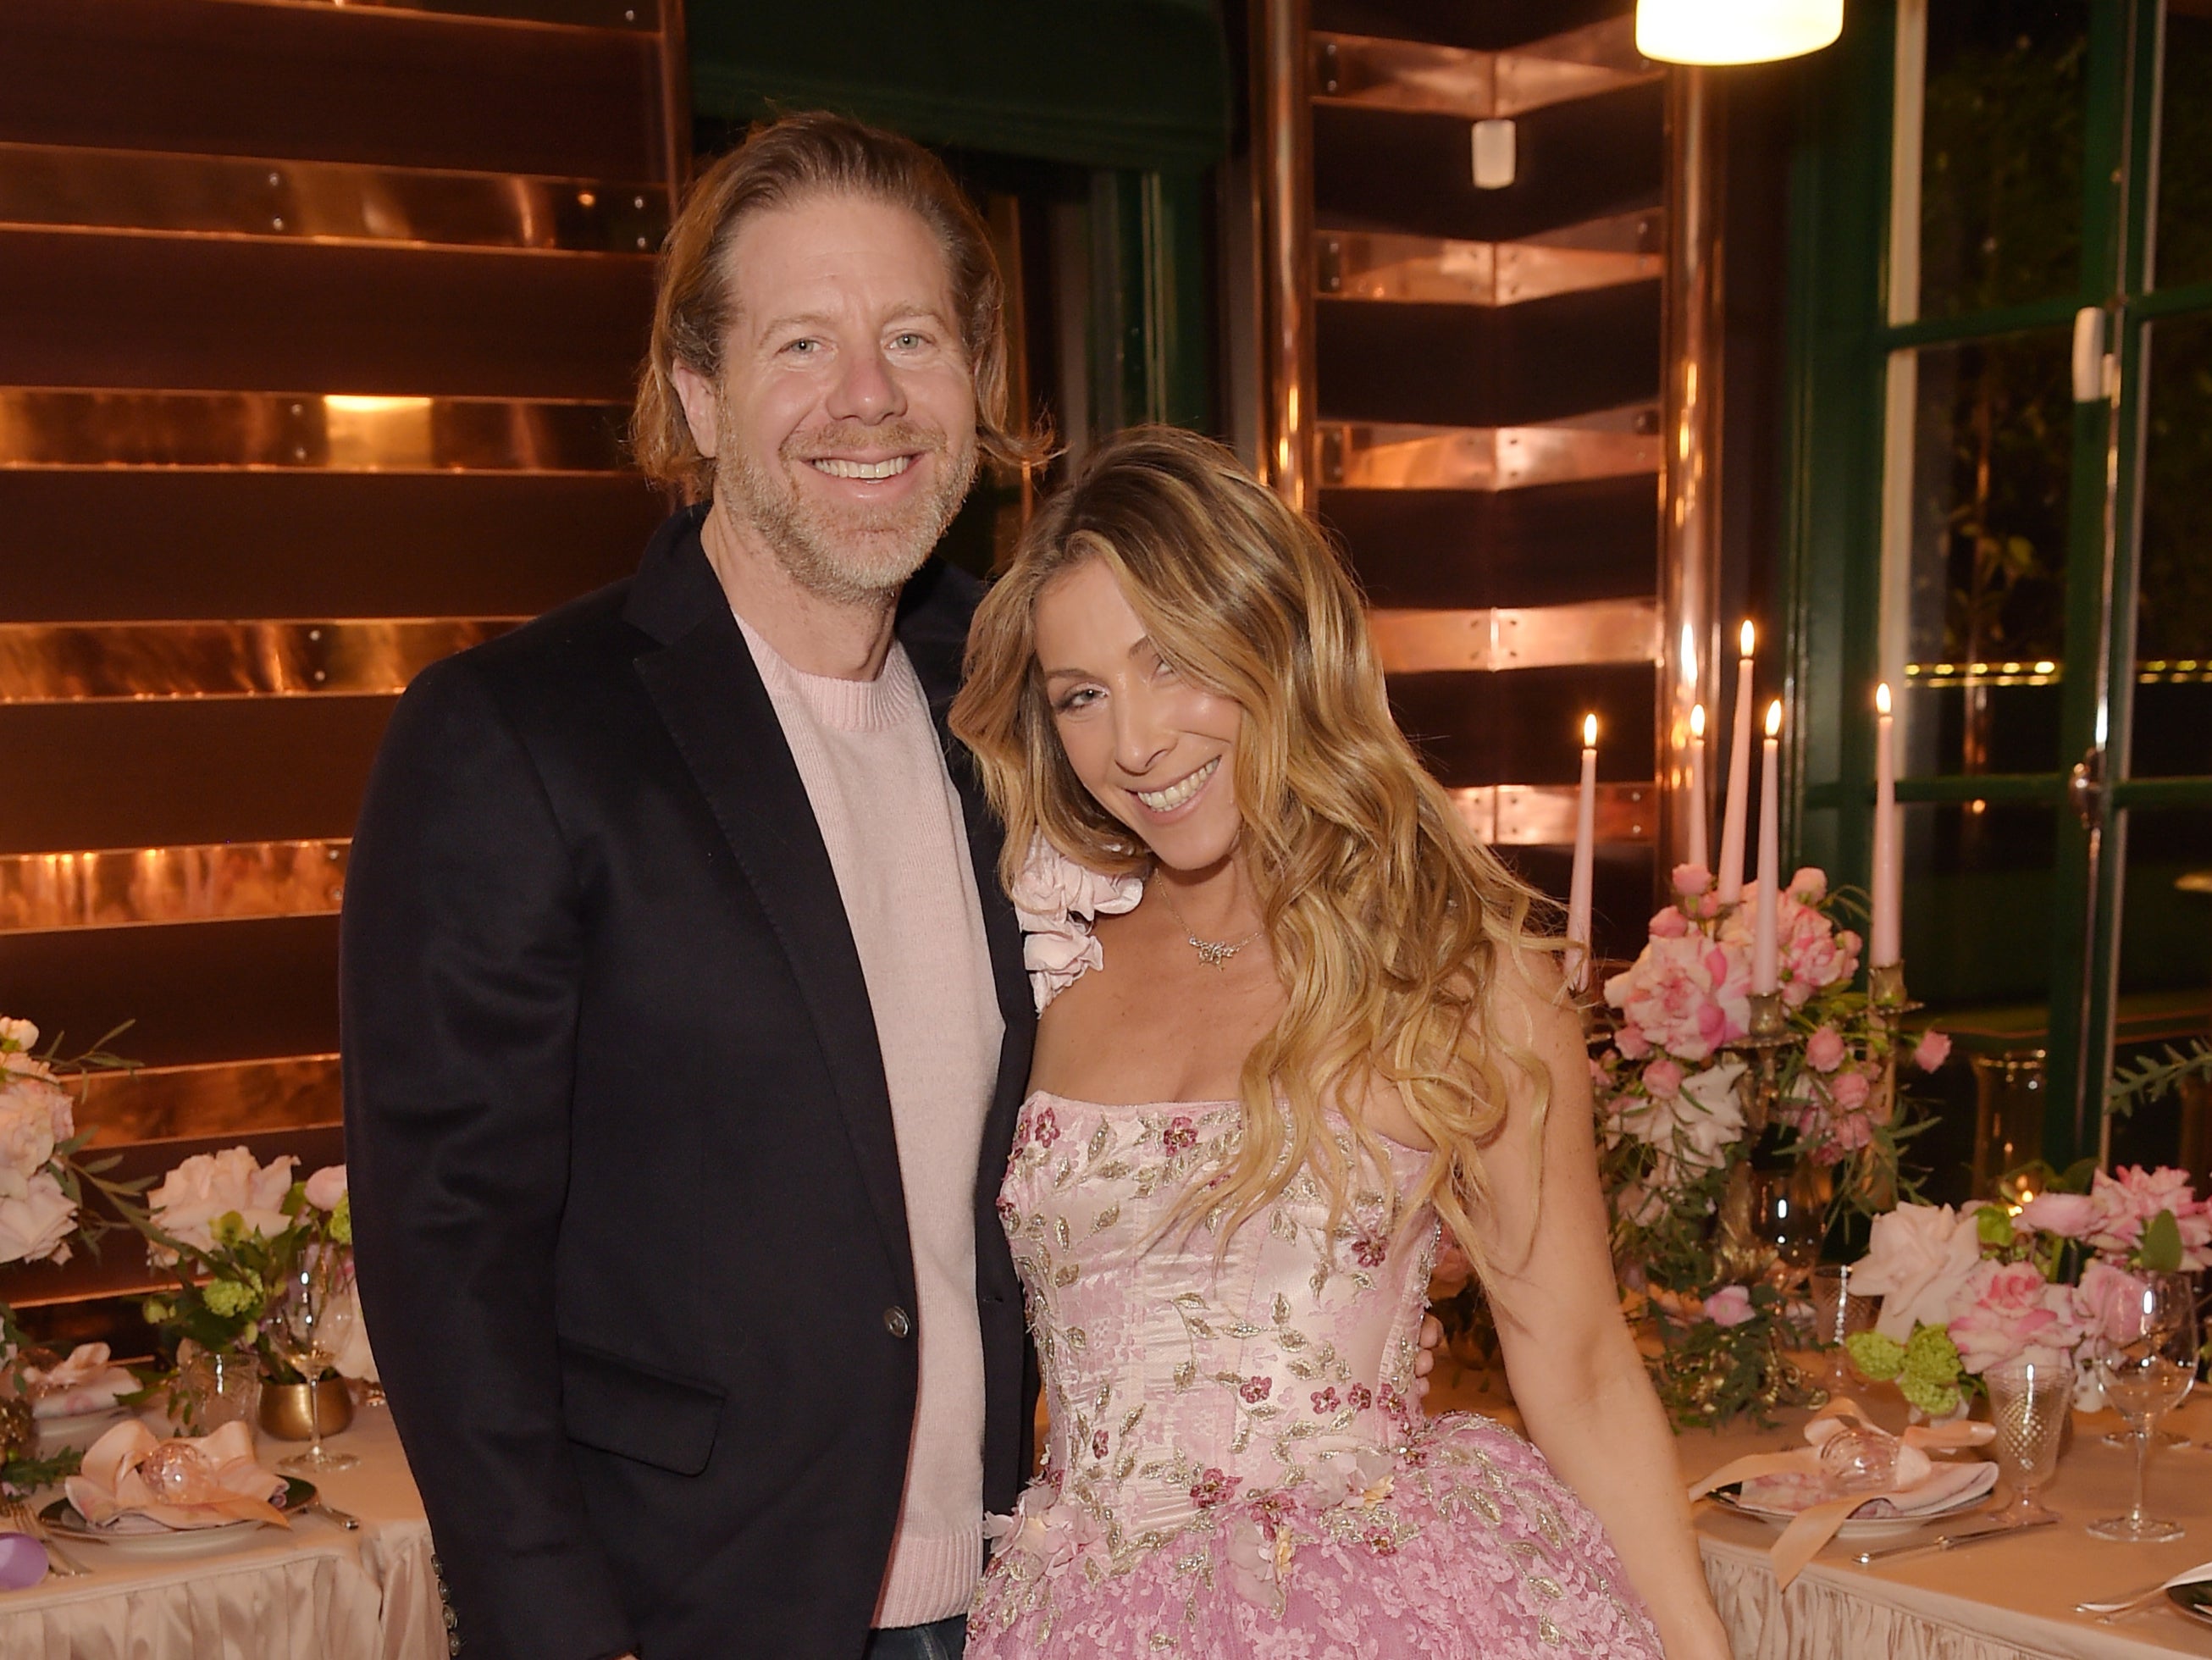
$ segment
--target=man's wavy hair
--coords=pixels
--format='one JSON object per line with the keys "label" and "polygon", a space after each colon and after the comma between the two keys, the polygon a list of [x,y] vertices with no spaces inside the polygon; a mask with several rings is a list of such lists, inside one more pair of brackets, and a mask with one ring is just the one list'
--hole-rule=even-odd
{"label": "man's wavy hair", "polygon": [[1484,1153],[1504,1128],[1511,1073],[1524,1081],[1534,1102],[1530,1134],[1540,1149],[1550,1076],[1531,1047],[1495,1018],[1501,975],[1556,995],[1557,973],[1538,974],[1532,956],[1558,950],[1547,902],[1468,835],[1451,799],[1425,769],[1390,714],[1382,670],[1353,580],[1316,526],[1246,474],[1229,450],[1188,433],[1156,426],[1127,430],[1092,452],[1069,485],[1043,505],[975,617],[951,726],[977,757],[990,800],[1006,827],[1002,877],[1012,886],[1036,836],[1096,871],[1141,873],[1151,863],[1142,842],[1086,791],[1066,759],[1035,654],[1035,608],[1050,583],[1092,559],[1111,570],[1159,654],[1184,677],[1242,708],[1233,781],[1243,824],[1240,848],[1288,1000],[1284,1013],[1243,1062],[1242,1146],[1216,1181],[1188,1195],[1184,1219],[1218,1227],[1221,1243],[1310,1170],[1331,1197],[1334,1227],[1386,1158],[1360,1108],[1375,1088],[1393,1093],[1436,1151],[1421,1190],[1480,1266],[1486,1262],[1473,1223],[1490,1199]]}
{"label": "man's wavy hair", "polygon": [[945,254],[964,351],[975,384],[979,447],[992,459],[1013,465],[1041,459],[1045,443],[1009,428],[1007,350],[1001,274],[984,222],[939,160],[914,141],[833,113],[810,111],[754,126],[743,145],[719,158],[694,180],[663,245],[651,341],[631,417],[629,447],[645,477],[694,502],[711,496],[715,467],[695,443],[674,381],[679,362],[712,381],[721,378],[723,345],[738,303],[729,252],[739,226],[757,213],[827,195],[854,195],[908,209],[925,222]]}

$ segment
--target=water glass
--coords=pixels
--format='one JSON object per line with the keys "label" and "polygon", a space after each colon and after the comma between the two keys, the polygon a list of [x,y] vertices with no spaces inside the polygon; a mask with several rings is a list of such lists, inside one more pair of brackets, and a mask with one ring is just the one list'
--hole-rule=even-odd
{"label": "water glass", "polygon": [[2181,1403],[2193,1387],[2200,1346],[2193,1275],[2170,1274],[2143,1275],[2127,1323],[2131,1330],[2094,1362],[2106,1401],[2120,1414],[2134,1434],[2136,1451],[2132,1505],[2127,1514],[2092,1523],[2087,1529],[2094,1536],[2125,1542],[2162,1542],[2184,1536],[2181,1524],[2147,1515],[2144,1489],[2148,1460],[2158,1419]]}
{"label": "water glass", "polygon": [[1823,1208],[1810,1183],[1793,1171],[1771,1174],[1762,1178],[1756,1191],[1754,1228],[1760,1241],[1773,1249],[1776,1261],[1769,1278],[1784,1290],[1802,1280],[1818,1261],[1824,1229]]}
{"label": "water glass", "polygon": [[1850,1291],[1851,1264],[1822,1266],[1813,1269],[1806,1292],[1812,1310],[1812,1340],[1830,1354],[1826,1386],[1832,1395],[1845,1394],[1856,1385],[1843,1343],[1847,1337],[1872,1329],[1876,1316],[1877,1299]]}
{"label": "water glass", "polygon": [[2057,1519],[2036,1497],[2055,1474],[2062,1438],[2071,1412],[2075,1374],[2069,1359],[2045,1352],[2033,1351],[1989,1368],[1983,1375],[1990,1399],[1996,1460],[2014,1497],[2002,1514],[2005,1521],[2018,1526]]}

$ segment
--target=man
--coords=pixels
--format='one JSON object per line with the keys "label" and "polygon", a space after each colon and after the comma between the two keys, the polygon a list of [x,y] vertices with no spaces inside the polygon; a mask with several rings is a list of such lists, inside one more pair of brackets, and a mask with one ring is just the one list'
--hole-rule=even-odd
{"label": "man", "polygon": [[1000,844],[966,760],[942,732],[977,585],[927,557],[971,483],[979,449],[1011,456],[998,277],[981,222],[937,161],[906,140],[813,114],[769,127],[702,176],[670,238],[635,435],[647,473],[707,501],[664,524],[635,577],[423,673],[397,710],[365,804],[348,883],[343,964],[349,1148],[363,1298],[396,1420],[425,1500],[465,1653],[535,1659],[952,1654],[981,1563],[983,1510],[1009,1511],[1030,1461],[1021,1297],[994,1206],[1029,1061],[1034,1017],[1014,918],[993,873]]}
{"label": "man", "polygon": [[670,236],[633,437],[644,471],[696,501],[655,534],[636,576],[423,672],[396,711],[364,807],[349,875],[343,955],[349,1157],[362,1298],[392,1407],[429,1516],[465,1654],[548,1660],[954,1657],[982,1559],[982,1514],[1009,1511],[1029,1468],[1032,1391],[1019,1287],[994,1207],[1028,1069],[1035,1020],[1014,915],[994,875],[1000,843],[968,758],[943,729],[978,585],[928,557],[986,453],[1033,454],[1006,430],[1006,348],[995,265],[975,211],[927,151],[840,118],[806,114],[769,126],[699,178]]}

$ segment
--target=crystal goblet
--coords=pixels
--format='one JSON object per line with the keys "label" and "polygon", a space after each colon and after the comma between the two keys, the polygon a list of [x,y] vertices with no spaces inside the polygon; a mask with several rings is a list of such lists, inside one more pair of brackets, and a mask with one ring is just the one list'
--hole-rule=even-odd
{"label": "crystal goblet", "polygon": [[1996,1460],[2014,1497],[2002,1513],[2007,1523],[2021,1525],[2057,1519],[2036,1497],[2055,1474],[2062,1439],[2072,1408],[2074,1371],[2069,1359],[2048,1351],[2033,1350],[1990,1367],[1983,1374],[1990,1400]]}
{"label": "crystal goblet", "polygon": [[2159,1542],[2183,1537],[2185,1529],[2178,1523],[2148,1516],[2144,1506],[2148,1459],[2159,1419],[2182,1402],[2193,1387],[2200,1344],[2192,1275],[2167,1274],[2143,1275],[2125,1313],[2123,1330],[2095,1362],[2106,1398],[2129,1424],[2136,1443],[2132,1505],[2125,1515],[2091,1523],[2087,1530],[2094,1536],[2124,1542]]}

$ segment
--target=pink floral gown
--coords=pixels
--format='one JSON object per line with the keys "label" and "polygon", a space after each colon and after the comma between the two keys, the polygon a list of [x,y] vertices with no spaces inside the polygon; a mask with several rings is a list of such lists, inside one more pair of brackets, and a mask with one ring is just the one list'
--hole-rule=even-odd
{"label": "pink floral gown", "polygon": [[[1376,1178],[1332,1235],[1325,1195],[1306,1177],[1233,1237],[1216,1273],[1212,1236],[1160,1235],[1178,1195],[1232,1148],[1240,1116],[1233,1103],[1103,1107],[1039,1092],[1025,1104],[999,1207],[1024,1281],[1049,1402],[1048,1462],[1010,1518],[992,1518],[996,1548],[969,1619],[969,1660],[1030,1655],[1119,1660],[1171,1654],[1213,1660],[1445,1660],[1445,1657],[1658,1656],[1657,1639],[1601,1527],[1528,1444],[1493,1421],[1466,1414],[1425,1421],[1409,1392],[1437,1224],[1425,1207],[1386,1233],[1389,1206]],[[1421,1177],[1425,1156],[1393,1149],[1390,1181],[1405,1194]]]}

